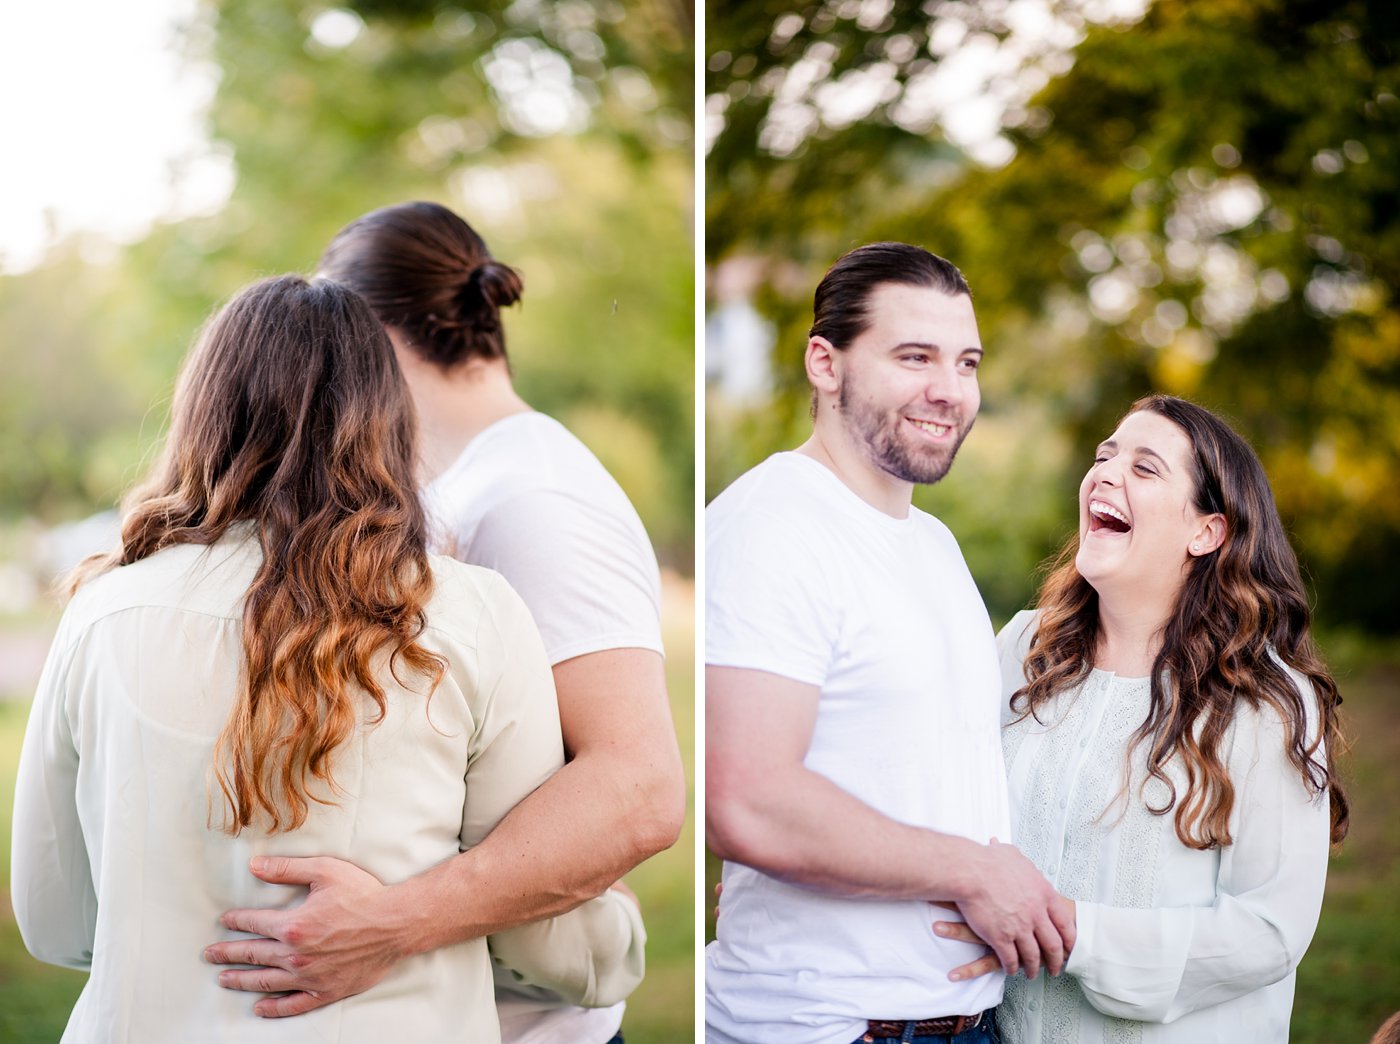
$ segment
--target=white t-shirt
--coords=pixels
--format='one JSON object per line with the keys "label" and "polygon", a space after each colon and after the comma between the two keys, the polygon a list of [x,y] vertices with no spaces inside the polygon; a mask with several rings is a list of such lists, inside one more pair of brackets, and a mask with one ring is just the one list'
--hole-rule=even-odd
{"label": "white t-shirt", "polygon": [[[1284,754],[1284,730],[1274,711],[1239,708],[1221,750],[1236,794],[1229,822],[1233,845],[1204,851],[1188,848],[1176,837],[1174,813],[1154,816],[1147,804],[1161,805],[1170,792],[1159,780],[1146,783],[1145,749],[1134,750],[1132,783],[1125,800],[1123,776],[1130,739],[1149,714],[1150,679],[1121,677],[1098,669],[1041,708],[1036,719],[1016,720],[1008,700],[1025,682],[1023,664],[1039,615],[1026,610],[1013,619],[999,635],[1004,679],[1005,750],[1018,844],[1057,889],[1077,903],[1077,942],[1062,976],[1009,979],[997,1022],[1006,1044],[1180,1044],[1203,1041],[1283,1042],[1288,1039],[1295,969],[1314,933],[1322,902],[1329,849],[1330,816],[1327,797],[1311,794]],[[1316,707],[1307,678],[1290,671],[1310,710],[1310,730],[1316,734]],[[1166,766],[1180,801],[1188,786],[1178,760]]]}
{"label": "white t-shirt", "polygon": [[[536,411],[511,415],[493,423],[472,439],[457,459],[424,489],[422,498],[432,524],[436,549],[501,573],[523,599],[539,629],[551,665],[585,654],[619,648],[642,648],[664,653],[660,630],[660,579],[655,555],[639,517],[622,489],[587,447],[556,420]],[[625,1004],[595,1009],[566,1006],[557,995],[515,988],[498,973],[497,1002],[505,1044],[602,1044],[620,1028]]]}
{"label": "white t-shirt", "polygon": [[[782,452],[745,474],[714,500],[706,512],[706,664],[766,671],[820,688],[820,704],[806,766],[892,819],[984,842],[1011,837],[999,729],[999,677],[993,631],[983,603],[952,534],[935,518],[914,508],[905,519],[891,518],[860,499],[821,463],[800,454]],[[953,984],[949,970],[983,955],[982,948],[934,936],[932,909],[926,902],[842,898],[792,886],[746,866],[726,862],[718,939],[706,949],[707,1039],[716,1044],[845,1044],[861,1034],[868,1019],[916,1019],[978,1012],[999,1003],[1003,986],[1000,974]]]}
{"label": "white t-shirt", "polygon": [[523,598],[541,632],[552,665],[586,653],[623,648],[643,648],[663,652],[660,629],[660,579],[655,555],[640,519],[622,490],[589,449],[557,421],[538,412],[513,414],[490,425],[470,441],[457,460],[423,490],[423,502],[433,523],[436,548],[467,562],[499,571]]}

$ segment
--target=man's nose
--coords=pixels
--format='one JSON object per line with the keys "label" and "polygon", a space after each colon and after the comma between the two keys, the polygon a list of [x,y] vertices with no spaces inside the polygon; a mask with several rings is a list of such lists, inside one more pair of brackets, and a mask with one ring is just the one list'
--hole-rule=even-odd
{"label": "man's nose", "polygon": [[930,403],[945,403],[956,406],[962,403],[964,396],[964,380],[958,372],[956,362],[950,365],[938,365],[930,368],[925,388],[925,397]]}

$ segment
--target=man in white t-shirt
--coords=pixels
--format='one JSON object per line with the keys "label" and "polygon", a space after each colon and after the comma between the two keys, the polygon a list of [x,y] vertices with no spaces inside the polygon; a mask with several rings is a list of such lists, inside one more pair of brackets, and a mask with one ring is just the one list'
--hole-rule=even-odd
{"label": "man in white t-shirt", "polygon": [[815,291],[815,319],[804,358],[813,393],[813,435],[794,452],[777,454],[742,476],[712,502],[706,515],[706,770],[708,843],[725,861],[718,938],[706,950],[707,1040],[713,1044],[846,1044],[851,1041],[996,1041],[989,1010],[1001,1000],[1001,974],[951,979],[949,974],[983,957],[984,949],[935,934],[933,900],[955,905],[1007,969],[1058,973],[1073,942],[1073,915],[1034,867],[1010,843],[1009,820],[999,733],[999,670],[991,622],[953,536],[941,522],[911,505],[913,486],[942,479],[976,416],[981,345],[967,283],[953,265],[917,247],[886,242],[859,248],[837,261]]}

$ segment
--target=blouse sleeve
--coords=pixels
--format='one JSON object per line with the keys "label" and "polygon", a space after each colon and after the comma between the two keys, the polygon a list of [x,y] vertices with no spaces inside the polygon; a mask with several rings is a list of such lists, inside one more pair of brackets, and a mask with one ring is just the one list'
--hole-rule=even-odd
{"label": "blouse sleeve", "polygon": [[90,970],[95,937],[97,900],[89,858],[77,808],[78,753],[73,733],[67,687],[75,651],[61,627],[41,676],[28,721],[17,775],[13,820],[11,888],[15,917],[27,949],[39,960],[81,970]]}
{"label": "blouse sleeve", "polygon": [[[461,841],[464,849],[474,845],[515,805],[562,765],[563,757],[556,700],[551,673],[540,638],[521,599],[500,580],[494,620],[500,642],[482,641],[483,655],[491,648],[490,662],[483,662],[482,684],[489,694],[480,712],[477,747],[467,774],[467,800]],[[618,893],[608,892],[567,913],[490,936],[488,942],[494,961],[509,969],[511,980],[552,990],[569,1003],[605,1007],[625,998],[642,979],[644,931],[635,905]]]}
{"label": "blouse sleeve", "polygon": [[[1237,789],[1230,825],[1234,843],[1221,851],[1214,905],[1130,910],[1094,902],[1077,903],[1078,940],[1065,969],[1077,977],[1090,1004],[1106,1015],[1165,1024],[1193,1011],[1240,996],[1280,980],[1293,971],[1312,939],[1322,902],[1329,851],[1330,818],[1327,794],[1313,795],[1284,753],[1284,728],[1270,709],[1240,713],[1228,767]],[[1309,683],[1295,675],[1294,679],[1313,705]]]}
{"label": "blouse sleeve", "polygon": [[1004,727],[1019,716],[1011,710],[1011,697],[1027,682],[1024,666],[1029,647],[1038,627],[1039,615],[1038,610],[1021,610],[998,632],[996,640],[1002,681],[1001,723]]}
{"label": "blouse sleeve", "polygon": [[641,981],[645,971],[644,945],[646,937],[638,907],[621,893],[610,890],[567,913],[493,935],[487,939],[494,961],[508,969],[512,982],[548,989],[569,1003],[589,1007],[607,1007],[626,999]]}

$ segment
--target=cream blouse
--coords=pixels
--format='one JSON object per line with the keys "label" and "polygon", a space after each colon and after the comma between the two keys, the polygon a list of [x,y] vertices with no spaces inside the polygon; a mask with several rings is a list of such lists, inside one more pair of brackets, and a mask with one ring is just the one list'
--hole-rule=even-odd
{"label": "cream blouse", "polygon": [[[1314,934],[1324,891],[1330,828],[1328,798],[1311,794],[1284,754],[1283,726],[1271,712],[1241,710],[1224,746],[1236,797],[1229,825],[1234,844],[1202,852],[1184,846],[1175,835],[1174,814],[1153,815],[1147,804],[1160,805],[1167,789],[1159,780],[1138,789],[1146,775],[1144,754],[1134,751],[1131,786],[1124,792],[1123,777],[1128,740],[1148,715],[1150,683],[1094,669],[1085,681],[1040,710],[1041,720],[1015,720],[1008,698],[1025,683],[1021,667],[1037,622],[1035,612],[1020,612],[998,635],[1003,675],[1004,742],[1016,843],[1061,893],[1076,901],[1078,938],[1063,975],[1027,981],[1023,974],[1009,979],[998,1019],[1006,1044],[1196,1044],[1218,1041],[1274,1043],[1287,1041],[1296,967]],[[1185,792],[1184,775],[1168,768],[1179,795]],[[1305,678],[1290,671],[1301,691],[1312,696]]]}
{"label": "cream blouse", "polygon": [[[200,961],[204,946],[230,935],[217,920],[227,908],[295,905],[306,889],[262,884],[247,869],[253,854],[330,855],[353,861],[388,884],[405,879],[478,843],[507,812],[563,763],[556,699],[541,641],[522,602],[497,574],[434,556],[435,589],[420,644],[448,660],[447,675],[429,700],[382,672],[388,702],[383,721],[363,724],[335,755],[332,804],[313,804],[301,829],[272,836],[252,829],[235,838],[209,827],[212,746],[229,714],[242,667],[241,604],[262,555],[246,526],[211,547],[176,546],[91,580],[75,595],[60,623],[30,716],[16,787],[12,884],[15,914],[27,946],[42,960],[91,971],[63,1037],[64,1042],[353,1044],[385,1041],[489,1044],[499,1039],[487,939],[473,940],[407,959],[366,992],[293,1019],[261,1019],[250,1013],[257,995],[219,988],[216,968]],[[643,935],[631,902],[611,892],[566,916],[492,936],[492,949],[519,981],[545,986],[586,1004],[615,1004],[641,976]]]}

